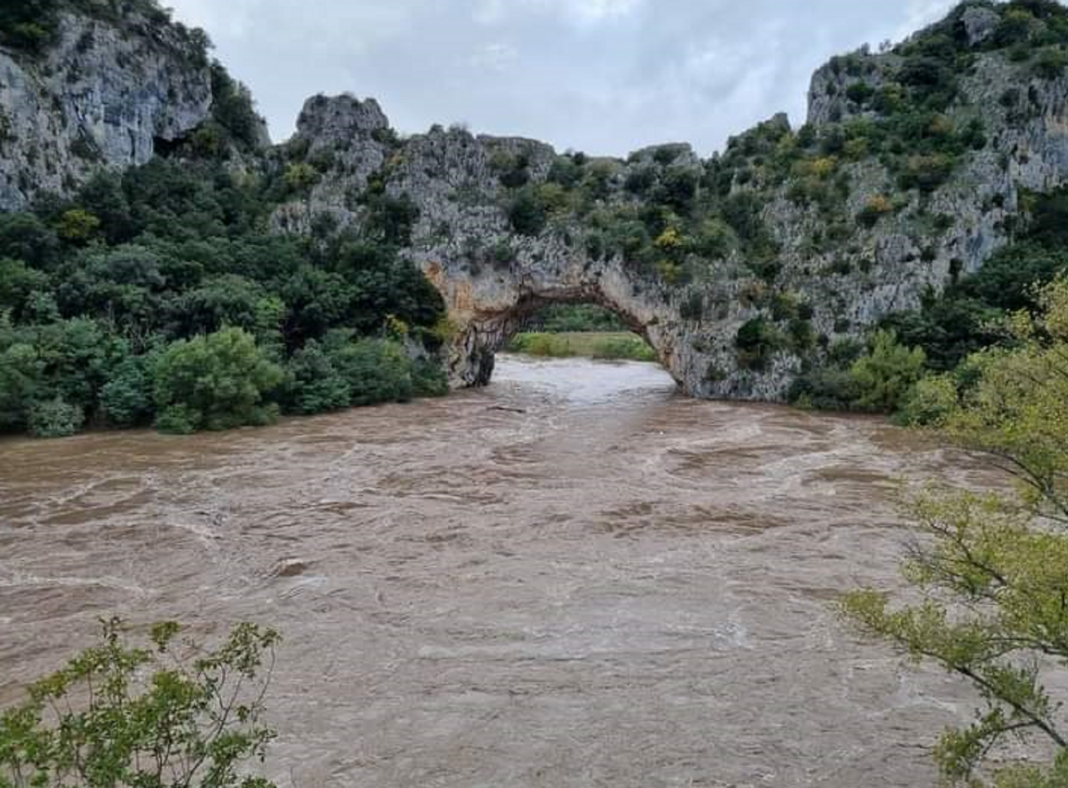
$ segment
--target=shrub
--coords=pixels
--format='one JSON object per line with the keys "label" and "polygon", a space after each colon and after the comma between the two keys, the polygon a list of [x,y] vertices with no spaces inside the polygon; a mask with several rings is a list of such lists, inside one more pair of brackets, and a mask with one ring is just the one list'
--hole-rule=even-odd
{"label": "shrub", "polygon": [[323,343],[331,363],[350,389],[350,404],[358,407],[390,402],[407,402],[415,395],[412,374],[412,362],[401,345],[391,340],[371,339],[355,339],[350,332],[339,330],[327,335]]}
{"label": "shrub", "polygon": [[100,643],[77,656],[59,671],[32,684],[25,701],[0,713],[0,785],[15,788],[30,786],[187,786],[191,788],[275,788],[264,779],[247,776],[246,762],[262,759],[275,733],[260,722],[278,633],[245,623],[234,628],[223,646],[210,651],[177,640],[181,628],[171,623],[152,626],[146,647],[130,646],[120,620],[106,621]]}
{"label": "shrub", "polygon": [[72,436],[77,432],[84,422],[84,413],[80,407],[68,403],[62,397],[58,396],[52,399],[37,403],[30,410],[29,424],[30,432],[34,437],[43,438],[59,438]]}
{"label": "shrub", "polygon": [[520,234],[532,236],[538,235],[545,228],[547,221],[547,213],[544,207],[539,202],[533,189],[527,187],[520,190],[508,207],[508,217],[514,231]]}
{"label": "shrub", "polygon": [[938,375],[924,378],[918,381],[908,392],[901,403],[901,411],[897,419],[904,424],[915,426],[937,426],[958,407],[959,395],[956,381],[950,375]]}
{"label": "shrub", "polygon": [[152,388],[152,378],[146,366],[147,362],[146,358],[130,357],[112,371],[108,381],[101,391],[100,401],[105,416],[112,425],[125,428],[136,426],[149,420],[153,411]]}
{"label": "shrub", "polygon": [[862,105],[866,103],[875,93],[875,89],[864,81],[851,84],[847,89],[846,94],[849,99],[857,104]]}
{"label": "shrub", "polygon": [[166,349],[156,364],[154,378],[155,403],[160,414],[158,425],[164,431],[190,432],[202,429],[215,430],[268,423],[275,417],[277,408],[266,401],[282,382],[284,377],[282,369],[268,359],[249,334],[240,329],[227,328],[213,334],[175,343]]}
{"label": "shrub", "polygon": [[853,365],[849,373],[860,390],[855,403],[862,409],[890,413],[896,411],[910,389],[924,374],[926,355],[921,348],[909,348],[899,344],[894,333],[880,330],[874,337],[870,354],[859,359]]}
{"label": "shrub", "polygon": [[1068,65],[1068,53],[1058,47],[1048,47],[1041,50],[1033,64],[1033,69],[1036,75],[1043,79],[1052,80],[1062,75]]}
{"label": "shrub", "polygon": [[837,367],[825,367],[806,372],[795,379],[788,393],[788,399],[792,404],[828,411],[846,411],[852,409],[860,394],[860,387],[848,370]]}
{"label": "shrub", "polygon": [[890,199],[883,195],[877,195],[870,198],[857,216],[857,222],[868,228],[872,228],[881,218],[893,212],[893,205]]}
{"label": "shrub", "polygon": [[66,212],[61,216],[57,231],[61,238],[71,243],[78,244],[85,244],[96,235],[102,225],[100,219],[91,213],[83,209],[73,209]]}
{"label": "shrub", "polygon": [[342,409],[349,406],[351,399],[351,390],[348,382],[339,372],[328,355],[317,340],[311,340],[290,359],[287,369],[289,378],[287,382],[286,407],[290,411],[308,415]]}
{"label": "shrub", "polygon": [[762,317],[757,317],[740,326],[735,343],[738,350],[738,364],[744,368],[756,371],[764,371],[771,356],[782,344],[782,337],[776,329]]}
{"label": "shrub", "polygon": [[444,397],[449,393],[450,389],[447,375],[442,365],[434,359],[416,359],[412,365],[411,375],[414,397]]}
{"label": "shrub", "polygon": [[923,192],[932,192],[947,181],[955,166],[955,161],[950,155],[938,153],[938,154],[912,156],[908,159],[905,170],[899,177],[900,186],[904,189],[916,188]]}
{"label": "shrub", "polygon": [[287,165],[283,175],[283,182],[290,192],[296,194],[303,194],[312,188],[321,179],[321,174],[312,165],[305,162],[296,162]]}

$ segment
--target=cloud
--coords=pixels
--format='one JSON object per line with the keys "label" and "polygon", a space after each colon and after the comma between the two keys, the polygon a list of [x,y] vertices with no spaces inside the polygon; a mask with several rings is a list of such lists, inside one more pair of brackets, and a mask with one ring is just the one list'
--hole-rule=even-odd
{"label": "cloud", "polygon": [[477,70],[484,70],[501,73],[505,71],[519,59],[519,53],[517,49],[509,44],[503,43],[491,43],[478,48],[474,54],[469,58],[470,65]]}
{"label": "cloud", "polygon": [[287,137],[307,95],[349,91],[378,99],[398,130],[417,133],[438,122],[466,121],[475,132],[536,137],[560,147],[620,155],[649,144],[671,140],[691,141],[703,155],[722,148],[728,137],[779,111],[787,111],[795,124],[804,121],[806,92],[812,71],[833,55],[890,38],[898,39],[939,18],[955,0],[746,0],[433,0],[226,0],[171,0],[180,19],[205,26],[217,44],[217,54],[236,76],[250,85],[277,139]]}
{"label": "cloud", "polygon": [[618,18],[629,16],[645,4],[646,0],[510,0],[480,0],[476,7],[473,19],[478,23],[484,25],[502,24],[522,16],[539,15],[555,17],[568,22],[580,25],[587,25]]}

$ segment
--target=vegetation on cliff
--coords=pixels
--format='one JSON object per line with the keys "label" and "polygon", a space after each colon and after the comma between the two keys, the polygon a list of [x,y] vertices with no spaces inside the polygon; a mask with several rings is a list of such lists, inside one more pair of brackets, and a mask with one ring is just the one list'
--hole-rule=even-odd
{"label": "vegetation on cliff", "polygon": [[[1068,191],[1062,190],[1046,195],[1027,195],[1026,223],[1020,228],[1015,242],[997,251],[976,274],[956,277],[940,294],[930,290],[919,310],[887,314],[868,346],[847,341],[832,348],[824,363],[803,373],[791,387],[791,400],[796,404],[834,410],[865,410],[899,414],[903,422],[922,423],[929,418],[924,394],[936,385],[963,391],[974,383],[975,371],[969,356],[987,347],[1011,345],[1017,340],[998,328],[1007,316],[1020,310],[1036,313],[1040,290],[1068,268]],[[872,374],[874,367],[893,357],[898,363]],[[878,388],[884,393],[873,397]]]}
{"label": "vegetation on cliff", "polygon": [[439,294],[394,247],[357,233],[305,238],[272,235],[265,224],[283,175],[241,173],[218,163],[158,160],[120,175],[100,173],[71,200],[44,200],[34,212],[0,215],[0,430],[67,436],[83,425],[127,427],[153,423],[174,432],[262,423],[281,412],[306,413],[443,392],[443,372],[431,361],[416,361],[401,347],[441,344],[433,329],[443,314]]}

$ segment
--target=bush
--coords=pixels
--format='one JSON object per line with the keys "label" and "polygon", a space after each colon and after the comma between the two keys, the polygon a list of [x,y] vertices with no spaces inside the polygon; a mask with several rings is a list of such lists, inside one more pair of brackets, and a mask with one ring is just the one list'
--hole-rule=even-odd
{"label": "bush", "polygon": [[278,633],[245,623],[234,628],[223,646],[210,651],[176,640],[181,628],[169,623],[152,626],[146,647],[129,646],[121,622],[115,619],[105,623],[101,642],[72,659],[63,669],[32,684],[27,700],[0,713],[0,786],[19,788],[30,786],[185,786],[189,788],[275,788],[264,779],[247,776],[246,762],[262,760],[275,733],[260,722]]}
{"label": "bush", "polygon": [[896,411],[911,387],[923,377],[926,359],[924,351],[919,348],[909,348],[899,344],[894,333],[880,330],[874,337],[870,354],[857,360],[849,372],[859,390],[859,395],[855,401],[858,407],[867,410],[889,413]]}
{"label": "bush", "polygon": [[355,340],[351,332],[337,331],[329,333],[323,343],[330,361],[350,389],[350,405],[365,406],[390,402],[408,402],[415,394],[412,376],[412,362],[401,345],[390,340],[370,339]]}
{"label": "bush", "polygon": [[84,413],[80,407],[68,403],[60,396],[52,399],[40,402],[31,407],[29,421],[29,426],[32,436],[40,438],[59,438],[72,436],[79,430],[84,421]]}
{"label": "bush", "polygon": [[418,359],[413,362],[411,374],[414,396],[432,398],[446,396],[450,391],[449,383],[447,375],[441,364],[435,360],[427,359]]}
{"label": "bush", "polygon": [[959,395],[956,381],[950,375],[937,375],[921,379],[911,388],[903,399],[898,419],[903,424],[913,426],[937,426],[958,407]]}
{"label": "bush", "polygon": [[535,191],[529,187],[522,188],[508,207],[508,217],[514,231],[520,234],[532,236],[538,235],[544,228],[547,222],[547,212],[537,198]]}
{"label": "bush", "polygon": [[870,198],[857,216],[857,222],[868,228],[872,228],[881,218],[893,212],[893,205],[890,199],[882,195],[877,195]]}
{"label": "bush", "polygon": [[782,346],[782,337],[776,329],[762,317],[757,317],[742,325],[737,334],[735,343],[738,350],[738,362],[741,367],[756,371],[761,371],[765,370],[772,354]]}
{"label": "bush", "polygon": [[283,370],[268,359],[249,334],[240,329],[228,328],[212,334],[173,344],[163,353],[155,367],[154,384],[155,403],[160,414],[158,425],[161,430],[184,433],[201,429],[217,430],[246,425],[259,425],[273,421],[278,409],[266,400],[284,380]]}
{"label": "bush", "polygon": [[828,367],[809,371],[799,376],[791,385],[788,395],[789,401],[798,406],[830,411],[844,411],[851,410],[860,395],[860,387],[848,370],[835,367]]}
{"label": "bush", "polygon": [[100,400],[104,414],[112,425],[124,428],[133,427],[149,421],[153,412],[152,385],[152,377],[147,367],[149,362],[144,358],[131,357],[122,362],[111,374],[109,380],[102,389]]}
{"label": "bush", "polygon": [[289,377],[287,384],[286,406],[288,411],[309,415],[342,409],[348,407],[352,398],[349,383],[337,369],[318,341],[311,340],[291,358],[287,369]]}

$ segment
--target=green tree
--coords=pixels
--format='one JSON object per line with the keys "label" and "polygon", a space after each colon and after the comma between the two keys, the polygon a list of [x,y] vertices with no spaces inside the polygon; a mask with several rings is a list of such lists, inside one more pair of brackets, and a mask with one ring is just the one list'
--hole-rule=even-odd
{"label": "green tree", "polygon": [[855,404],[861,408],[886,413],[895,412],[909,390],[924,374],[926,355],[921,348],[908,348],[898,343],[896,335],[888,331],[878,331],[874,338],[870,354],[862,357],[855,362],[850,371],[851,376],[858,387],[859,396]]}
{"label": "green tree", "polygon": [[29,412],[43,386],[43,366],[33,346],[22,342],[16,342],[0,352],[0,431],[12,431],[23,430],[28,426]]}
{"label": "green tree", "polygon": [[109,423],[115,426],[124,428],[133,427],[148,422],[154,412],[151,366],[154,362],[154,356],[132,356],[127,358],[112,370],[108,380],[101,390],[100,401],[103,412]]}
{"label": "green tree", "polygon": [[80,429],[85,419],[84,411],[79,406],[68,403],[60,395],[54,398],[34,403],[30,409],[29,418],[29,427],[31,435],[40,438],[59,438],[72,436]]}
{"label": "green tree", "polygon": [[[888,596],[873,589],[852,593],[842,603],[843,612],[867,632],[886,639],[916,661],[930,659],[972,683],[987,704],[970,727],[945,731],[935,753],[946,782],[952,785],[1047,788],[1068,784],[1068,732],[1063,728],[1062,699],[1052,687],[1063,687],[1063,673],[1068,661],[1068,531],[1068,317],[1068,281],[1060,280],[1045,289],[1039,301],[1045,315],[1037,321],[1020,312],[1012,321],[1015,348],[987,350],[971,360],[981,372],[980,380],[957,399],[937,396],[941,435],[969,449],[983,452],[1019,481],[1019,494],[978,496],[970,492],[931,492],[913,506],[926,539],[905,565],[906,578],[924,593],[923,603],[893,609]],[[988,758],[1007,737],[1037,737],[1052,745],[1055,755],[1050,765],[995,769]]]}
{"label": "green tree", "polygon": [[279,635],[273,630],[243,623],[233,629],[224,643],[211,651],[179,639],[180,627],[170,623],[152,626],[146,647],[130,646],[121,621],[104,622],[102,642],[78,655],[63,668],[31,685],[26,701],[0,713],[0,788],[35,788],[54,785],[69,788],[272,788],[272,784],[260,777],[247,776],[247,762],[264,760],[267,747],[276,734],[261,721]]}
{"label": "green tree", "polygon": [[318,341],[311,340],[291,358],[288,366],[289,380],[287,386],[287,410],[307,415],[342,409],[350,406],[351,390],[349,383],[335,366]]}
{"label": "green tree", "polygon": [[324,340],[324,346],[333,366],[349,386],[351,405],[362,406],[391,402],[407,402],[413,397],[412,362],[401,345],[394,341],[375,339],[355,339],[350,331],[337,330],[329,333]]}
{"label": "green tree", "polygon": [[280,367],[268,360],[251,335],[238,328],[227,328],[215,333],[172,344],[161,356],[155,368],[154,385],[155,402],[159,415],[158,425],[163,431],[186,433],[204,429],[214,430],[268,423],[274,419],[277,408],[266,400],[284,380],[284,373]]}

